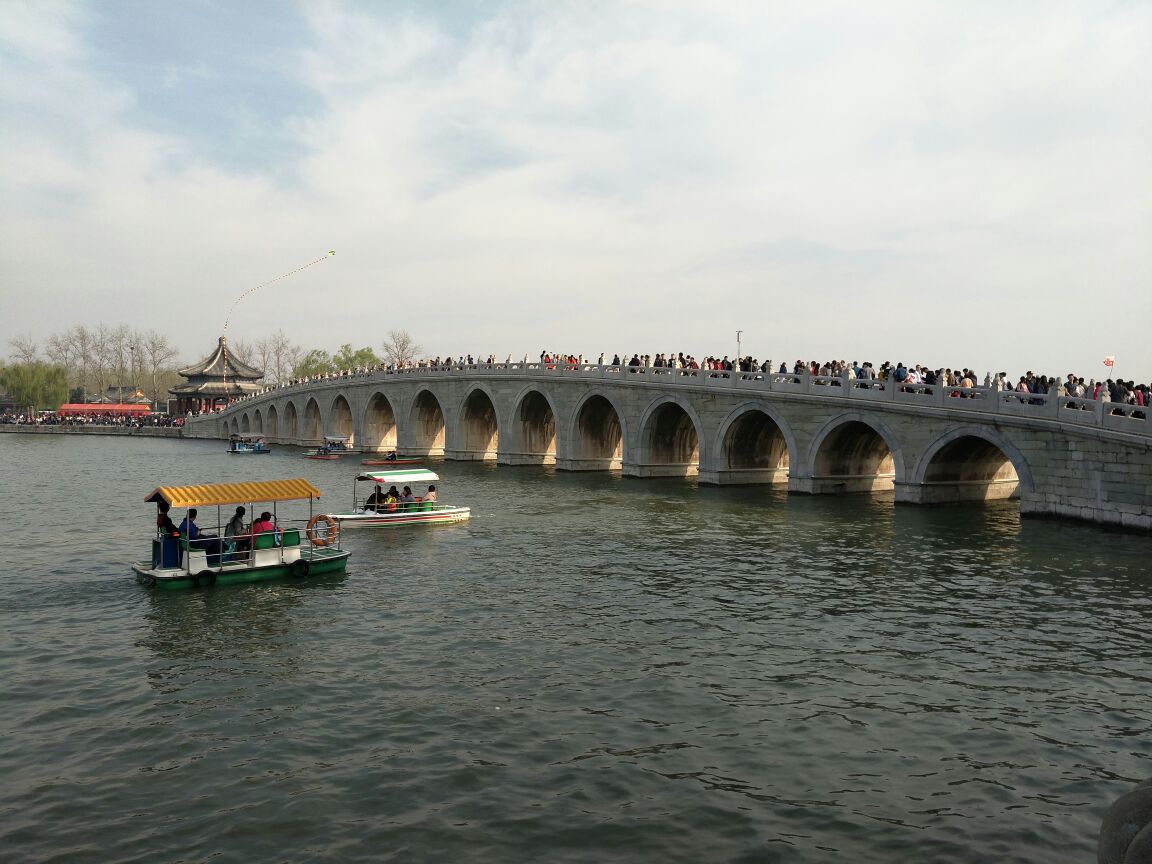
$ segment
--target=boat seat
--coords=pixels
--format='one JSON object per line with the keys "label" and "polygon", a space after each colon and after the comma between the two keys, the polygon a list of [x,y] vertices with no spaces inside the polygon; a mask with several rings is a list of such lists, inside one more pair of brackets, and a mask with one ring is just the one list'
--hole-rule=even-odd
{"label": "boat seat", "polygon": [[298,546],[300,545],[300,534],[299,529],[288,529],[283,532],[282,541],[281,545],[285,547]]}
{"label": "boat seat", "polygon": [[189,544],[186,536],[181,535],[180,539],[181,559],[181,565],[183,565],[186,557],[188,572],[197,573],[208,568],[207,551],[202,549],[189,548]]}
{"label": "boat seat", "polygon": [[254,536],[253,548],[257,550],[275,548],[275,535],[271,532],[265,532]]}

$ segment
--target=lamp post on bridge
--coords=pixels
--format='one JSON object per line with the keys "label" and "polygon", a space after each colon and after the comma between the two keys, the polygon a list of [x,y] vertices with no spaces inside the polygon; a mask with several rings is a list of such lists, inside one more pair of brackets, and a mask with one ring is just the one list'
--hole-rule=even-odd
{"label": "lamp post on bridge", "polygon": [[736,333],[737,340],[736,365],[738,369],[741,359],[742,361],[742,357],[741,338],[742,330],[737,330]]}

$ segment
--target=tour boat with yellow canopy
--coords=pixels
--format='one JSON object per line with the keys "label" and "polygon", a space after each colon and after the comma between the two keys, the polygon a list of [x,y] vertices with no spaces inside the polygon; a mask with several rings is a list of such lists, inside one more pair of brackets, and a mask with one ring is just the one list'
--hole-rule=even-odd
{"label": "tour boat with yellow canopy", "polygon": [[[340,548],[339,524],[328,515],[312,515],[313,503],[322,493],[304,478],[282,480],[157,487],[144,498],[157,504],[157,535],[152,542],[152,559],[131,565],[140,583],[148,587],[167,588],[207,587],[290,577],[301,578],[345,570],[350,553]],[[308,500],[309,519],[279,519],[280,505]],[[215,507],[215,535],[201,531],[191,511],[200,508]],[[244,515],[231,505],[245,506]],[[183,515],[178,530],[174,518]],[[175,515],[176,507],[186,512]]]}
{"label": "tour boat with yellow canopy", "polygon": [[[440,478],[436,473],[425,468],[360,473],[356,476],[353,487],[352,508],[350,512],[330,515],[341,526],[367,526],[372,527],[435,523],[458,523],[470,518],[470,507],[439,503],[435,484]],[[358,500],[358,485],[363,482],[371,483],[373,492],[362,501]],[[413,484],[429,484],[428,491],[417,498]],[[402,500],[402,491],[406,487],[412,490],[412,501]]]}

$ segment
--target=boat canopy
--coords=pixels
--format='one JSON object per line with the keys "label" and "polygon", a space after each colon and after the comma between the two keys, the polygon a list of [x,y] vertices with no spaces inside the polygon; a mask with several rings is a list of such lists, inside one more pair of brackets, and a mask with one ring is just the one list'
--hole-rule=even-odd
{"label": "boat canopy", "polygon": [[372,481],[379,484],[397,484],[430,482],[440,480],[439,476],[434,472],[425,468],[417,468],[406,470],[400,469],[396,470],[375,472],[364,472],[356,477],[356,481]]}
{"label": "boat canopy", "polygon": [[243,441],[260,441],[264,440],[265,436],[264,434],[251,434],[244,433],[240,434],[234,434],[230,436],[232,440]]}
{"label": "boat canopy", "polygon": [[323,437],[325,441],[333,442],[338,443],[344,443],[350,441],[350,436],[340,436],[324,435]]}
{"label": "boat canopy", "polygon": [[321,497],[320,491],[304,478],[282,480],[207,484],[181,487],[173,486],[159,486],[145,497],[145,501],[152,502],[164,501],[174,507],[187,507],[312,499]]}

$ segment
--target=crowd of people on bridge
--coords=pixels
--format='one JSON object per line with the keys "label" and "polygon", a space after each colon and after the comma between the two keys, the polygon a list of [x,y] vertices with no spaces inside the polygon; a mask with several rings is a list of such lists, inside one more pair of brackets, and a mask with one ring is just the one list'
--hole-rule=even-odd
{"label": "crowd of people on bridge", "polygon": [[[1005,372],[985,372],[982,376],[969,367],[934,367],[921,364],[843,360],[782,362],[776,365],[770,360],[760,360],[753,356],[710,355],[700,358],[682,351],[652,354],[602,353],[593,359],[580,353],[541,350],[538,362],[543,369],[564,371],[592,367],[635,373],[673,369],[685,375],[724,377],[739,373],[757,377],[772,376],[777,380],[810,376],[816,385],[844,386],[844,382],[860,382],[849,386],[884,387],[890,382],[910,391],[927,392],[938,386],[952,389],[951,396],[975,396],[981,389],[1021,401],[1040,402],[1049,394],[1076,399],[1117,403],[1144,408],[1152,401],[1152,385],[1123,379],[1097,379],[1072,373],[1062,376],[1037,374],[1032,371],[1014,378]],[[437,356],[400,364],[383,364],[288,380],[282,384],[265,387],[245,400],[286,387],[345,378],[358,378],[410,369],[427,369],[431,371],[464,371],[501,365],[494,355],[480,356]],[[509,357],[502,364],[515,369],[530,364],[527,354],[518,362]]]}

